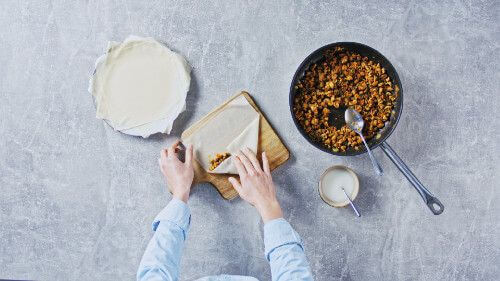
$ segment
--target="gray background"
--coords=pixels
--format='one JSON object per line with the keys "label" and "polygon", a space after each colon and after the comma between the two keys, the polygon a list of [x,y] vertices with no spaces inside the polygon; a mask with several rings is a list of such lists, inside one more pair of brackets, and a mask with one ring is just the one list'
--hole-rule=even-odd
{"label": "gray background", "polygon": [[[376,1],[312,2],[260,1],[197,1],[187,2],[153,1],[2,1],[0,5],[0,265],[0,278],[26,278],[50,280],[132,280],[145,247],[152,234],[149,224],[170,198],[157,166],[159,151],[191,124],[239,90],[248,90],[290,149],[293,158],[273,173],[285,216],[301,235],[316,280],[498,280],[500,275],[499,186],[499,98],[499,1]],[[301,61],[316,48],[335,41],[358,41],[372,46],[388,57],[399,72],[405,91],[404,111],[398,127],[388,141],[422,181],[447,207],[441,216],[433,216],[415,191],[379,148],[374,151],[385,170],[384,178],[375,176],[367,156],[344,158],[330,156],[309,145],[294,127],[288,108],[288,92],[292,75]],[[87,86],[95,59],[104,52],[108,40],[122,40],[130,34],[154,37],[185,56],[193,68],[187,111],[178,118],[171,136],[157,136],[147,139],[127,136],[116,132],[95,117],[95,110]],[[182,280],[190,280],[206,275],[223,273],[252,275],[262,280],[270,280],[270,271],[263,253],[262,224],[255,210],[240,199],[225,202],[209,184],[194,187],[189,204],[192,211],[192,225],[182,261]],[[364,217],[357,219],[350,209],[332,209],[319,199],[316,184],[322,171],[332,164],[344,164],[356,170],[361,180],[361,190],[357,202]]]}

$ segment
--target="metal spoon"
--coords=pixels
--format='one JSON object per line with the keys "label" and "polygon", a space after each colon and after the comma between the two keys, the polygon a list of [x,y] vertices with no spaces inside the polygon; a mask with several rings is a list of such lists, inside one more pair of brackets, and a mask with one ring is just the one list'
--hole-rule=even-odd
{"label": "metal spoon", "polygon": [[360,217],[361,216],[354,204],[349,197],[346,192],[344,188],[345,187],[341,187],[342,190],[349,202],[351,206],[355,212],[358,217]]}
{"label": "metal spoon", "polygon": [[366,148],[376,173],[380,176],[383,175],[383,171],[380,165],[374,157],[370,149],[367,144],[365,139],[362,133],[362,130],[364,125],[364,121],[360,113],[359,113],[355,110],[351,108],[348,108],[345,112],[345,121],[348,126],[355,132],[360,136]]}

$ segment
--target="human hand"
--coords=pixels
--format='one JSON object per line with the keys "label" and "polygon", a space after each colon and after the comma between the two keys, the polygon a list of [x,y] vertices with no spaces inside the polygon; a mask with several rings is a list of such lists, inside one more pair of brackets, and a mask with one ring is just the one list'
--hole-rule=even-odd
{"label": "human hand", "polygon": [[242,199],[256,207],[264,222],[283,217],[281,208],[276,198],[276,190],[272,179],[268,160],[266,154],[262,152],[262,169],[254,153],[247,148],[245,148],[234,156],[233,160],[239,174],[241,183],[233,177],[230,177],[229,180]]}
{"label": "human hand", "polygon": [[163,149],[161,152],[161,157],[159,160],[160,169],[168,184],[168,187],[174,198],[181,200],[187,203],[189,196],[191,186],[193,181],[194,173],[192,160],[193,154],[193,146],[189,144],[186,150],[184,164],[178,157],[178,146],[181,141],[177,141],[167,149]]}

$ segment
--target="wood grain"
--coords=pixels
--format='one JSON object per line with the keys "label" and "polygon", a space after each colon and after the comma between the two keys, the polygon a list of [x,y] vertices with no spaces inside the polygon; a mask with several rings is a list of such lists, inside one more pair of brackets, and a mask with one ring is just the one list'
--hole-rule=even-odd
{"label": "wood grain", "polygon": [[[258,141],[257,154],[260,161],[261,152],[265,151],[268,158],[271,170],[273,170],[288,160],[290,155],[288,150],[250,96],[248,92],[242,91],[225,102],[187,129],[182,133],[181,138],[184,139],[203,127],[207,122],[217,114],[231,101],[242,94],[260,115],[259,137]],[[223,198],[230,200],[238,196],[237,192],[233,188],[228,179],[231,175],[223,174],[215,174],[207,173],[197,161],[195,161],[194,168],[194,183],[210,182],[219,192]]]}

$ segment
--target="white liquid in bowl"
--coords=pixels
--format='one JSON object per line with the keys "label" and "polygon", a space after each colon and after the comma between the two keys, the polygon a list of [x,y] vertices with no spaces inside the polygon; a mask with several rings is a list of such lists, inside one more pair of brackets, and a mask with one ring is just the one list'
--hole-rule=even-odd
{"label": "white liquid in bowl", "polygon": [[327,171],[324,175],[321,181],[321,187],[323,196],[332,201],[339,204],[348,202],[346,197],[342,190],[342,186],[353,201],[354,197],[355,187],[357,185],[357,181],[352,173],[345,169],[341,167],[335,167]]}

